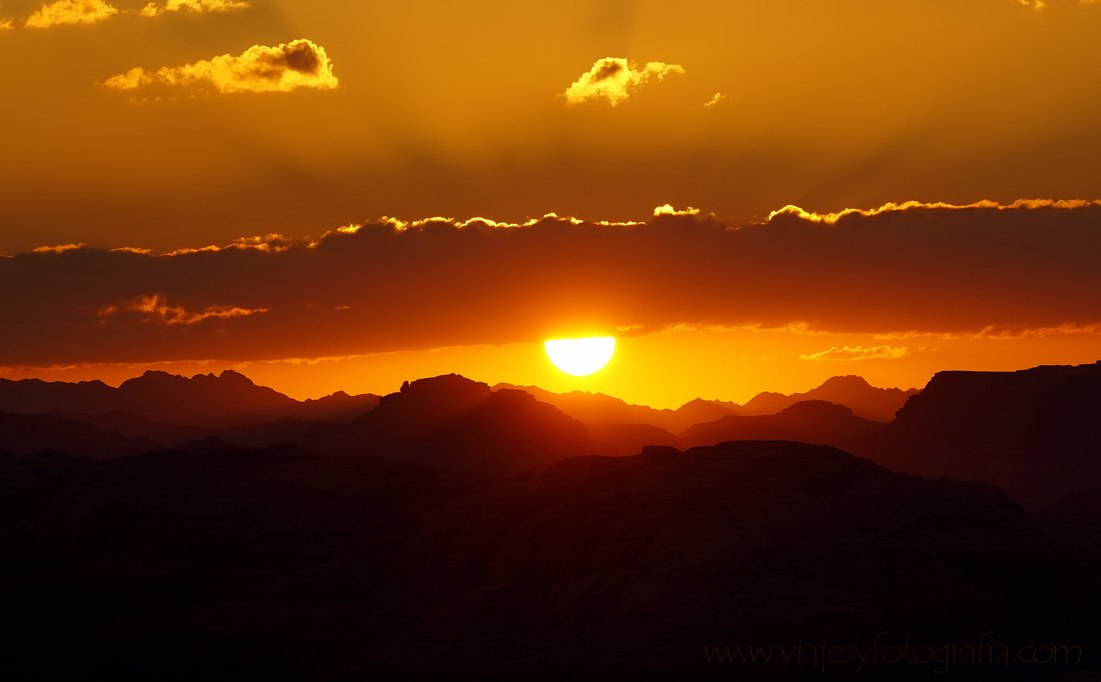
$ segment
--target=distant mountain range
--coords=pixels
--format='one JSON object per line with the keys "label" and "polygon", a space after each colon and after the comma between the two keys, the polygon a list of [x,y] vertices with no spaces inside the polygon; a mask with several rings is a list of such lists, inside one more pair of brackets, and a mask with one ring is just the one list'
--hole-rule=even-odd
{"label": "distant mountain range", "polygon": [[695,399],[674,410],[652,408],[647,406],[630,404],[620,399],[603,394],[578,391],[560,394],[550,392],[537,387],[500,384],[495,388],[519,389],[532,394],[542,401],[554,405],[564,412],[588,425],[616,424],[648,424],[678,434],[697,424],[714,421],[728,415],[756,416],[776,414],[797,403],[807,401],[824,401],[846,406],[858,417],[883,422],[890,421],[911,396],[918,393],[918,389],[874,388],[864,378],[849,375],[830,378],[821,385],[807,392],[788,395],[769,392],[760,393],[744,405],[723,401]]}
{"label": "distant mountain range", "polygon": [[[811,395],[870,397],[880,409],[900,396],[845,377],[796,396],[758,398],[753,409],[780,409],[769,415],[729,414],[730,405],[699,401],[663,414],[669,426],[688,415],[705,417],[677,433],[651,423],[587,422],[544,400],[558,400],[591,418],[633,418],[643,412],[605,395],[530,393],[447,375],[414,381],[382,399],[344,396],[306,406],[233,373],[190,379],[149,374],[122,387],[14,382],[0,384],[1,404],[72,410],[53,414],[0,412],[0,501],[0,678],[211,679],[244,669],[250,677],[328,679],[516,676],[644,678],[658,670],[671,678],[793,679],[791,662],[722,661],[732,647],[829,643],[974,643],[988,634],[1010,648],[1052,644],[1078,648],[1080,659],[1022,668],[1016,679],[1098,679],[1101,669],[1096,607],[1101,593],[1101,364],[1007,372],[941,372],[887,424]],[[927,679],[935,667],[914,664],[866,669],[873,679]],[[963,664],[965,678],[1001,677],[1005,667]],[[796,667],[795,672],[822,675],[818,667]]]}
{"label": "distant mountain range", "polygon": [[[536,388],[493,387],[455,375],[413,381],[389,396],[335,394],[321,400],[299,402],[233,372],[187,378],[151,371],[114,389],[98,382],[74,384],[0,380],[0,451],[23,455],[49,450],[102,458],[118,458],[155,450],[291,444],[320,453],[342,456],[382,456],[393,460],[508,476],[543,470],[562,459],[582,455],[631,455],[650,445],[686,448],[740,440],[784,440],[831,446],[873,459],[894,471],[981,481],[1004,488],[1016,501],[1059,518],[1093,509],[1101,522],[1101,419],[1101,363],[1076,367],[1043,367],[1017,372],[940,372],[922,392],[875,388],[859,377],[836,377],[807,392],[787,396],[765,393],[742,405],[697,399],[675,410],[657,410],[604,395],[576,392],[559,395]],[[900,405],[897,418],[885,424],[862,415],[890,413]]]}
{"label": "distant mountain range", "polygon": [[[318,400],[297,401],[270,388],[258,386],[242,374],[227,369],[219,375],[209,374],[188,378],[157,371],[149,371],[114,388],[98,381],[77,383],[47,382],[33,379],[18,381],[0,379],[0,411],[28,414],[62,413],[81,417],[116,412],[125,412],[148,421],[177,426],[225,427],[243,423],[269,422],[287,418],[315,421],[347,422],[371,410],[378,402],[379,397],[371,394],[353,396],[339,392]],[[145,428],[132,421],[135,435]]]}
{"label": "distant mountain range", "polygon": [[[743,423],[773,423],[775,428],[753,431],[700,426],[731,415],[743,416],[774,408],[779,412],[796,404],[804,396],[830,396],[884,412],[890,410],[910,392],[873,388],[858,377],[838,377],[809,392],[790,396],[762,394],[746,405],[696,399],[675,410],[659,410],[600,394],[580,393],[556,394],[533,387],[490,386],[453,375],[415,381],[391,396],[333,394],[320,400],[296,401],[232,371],[189,378],[152,371],[113,388],[100,382],[66,383],[0,380],[0,411],[7,411],[8,428],[0,432],[0,450],[24,455],[46,449],[104,458],[126,456],[155,449],[203,447],[215,443],[252,447],[292,443],[330,454],[378,454],[412,462],[432,450],[447,449],[460,465],[493,472],[536,470],[562,458],[582,454],[631,455],[647,445],[701,445],[709,438],[778,437],[853,448],[852,429],[876,430],[844,411],[798,411],[777,419]],[[676,434],[694,427],[686,440]],[[807,423],[795,425],[801,414]]]}
{"label": "distant mountain range", "polygon": [[875,440],[884,430],[885,424],[856,416],[849,407],[819,400],[807,400],[790,405],[775,414],[756,416],[728,415],[715,421],[695,425],[684,432],[680,439],[682,446],[687,447],[716,444],[726,441],[757,440],[788,440],[811,444],[830,445],[855,454],[865,454],[874,446]]}

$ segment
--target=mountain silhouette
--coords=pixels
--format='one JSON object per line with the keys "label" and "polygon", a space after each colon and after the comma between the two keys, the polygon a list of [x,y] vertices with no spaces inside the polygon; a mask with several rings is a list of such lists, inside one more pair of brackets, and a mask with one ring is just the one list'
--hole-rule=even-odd
{"label": "mountain silhouette", "polygon": [[307,420],[344,422],[366,413],[377,404],[377,395],[350,396],[342,392],[317,400],[299,402],[270,388],[259,386],[243,375],[228,369],[219,375],[209,374],[189,378],[158,371],[147,371],[140,377],[125,381],[116,389],[97,381],[74,384],[33,380],[14,381],[0,379],[0,410],[26,414],[57,412],[81,416],[126,412],[146,420],[178,426],[224,427],[241,423],[273,421],[287,417]]}
{"label": "mountain silhouette", "polygon": [[716,421],[696,425],[681,434],[681,442],[686,446],[708,445],[735,440],[787,440],[811,444],[828,445],[856,454],[864,454],[872,445],[872,440],[885,428],[884,424],[855,416],[849,407],[818,400],[809,400],[793,404],[776,414],[757,416],[727,415]]}
{"label": "mountain silhouette", "polygon": [[736,404],[717,401],[694,400],[676,410],[658,409],[643,405],[630,404],[620,399],[600,393],[577,391],[565,393],[554,393],[535,386],[517,386],[509,384],[497,384],[493,390],[521,390],[531,394],[541,401],[553,405],[565,413],[587,425],[600,426],[613,424],[626,425],[651,425],[677,434],[695,423],[714,419],[739,408]]}
{"label": "mountain silhouette", "polygon": [[[632,458],[577,457],[558,463],[542,475],[461,498],[432,514],[397,554],[375,599],[362,613],[360,637],[373,642],[368,657],[382,666],[420,674],[482,670],[492,674],[538,666],[542,673],[560,675],[570,670],[635,672],[661,670],[675,677],[709,671],[701,647],[712,642],[864,641],[884,632],[918,641],[957,641],[994,628],[1007,636],[1053,636],[1070,621],[1064,607],[1084,619],[1090,609],[1067,599],[1069,583],[1090,584],[1091,577],[1066,572],[1068,583],[1039,582],[1064,570],[1030,532],[1021,511],[995,488],[976,483],[930,480],[900,475],[831,448],[780,442],[741,442],[688,450],[654,448]],[[779,664],[766,679],[788,679],[793,672]]]}
{"label": "mountain silhouette", "polygon": [[26,415],[0,412],[0,451],[5,451],[13,455],[27,455],[47,450],[51,450],[97,458],[111,458],[124,457],[143,453],[158,447],[158,443],[147,439],[130,438],[114,431],[102,430],[90,423],[57,415],[45,414]]}
{"label": "mountain silhouette", "polygon": [[811,401],[824,401],[846,406],[857,416],[880,422],[889,422],[912,395],[918,393],[917,389],[902,390],[897,388],[875,388],[860,376],[849,375],[832,377],[819,386],[806,392],[788,395],[766,392],[757,395],[743,406],[742,414],[762,415],[777,413],[798,402]]}
{"label": "mountain silhouette", "polygon": [[[999,486],[1034,513],[1052,505],[1061,507],[1064,514],[1080,515],[1090,508],[1071,501],[1097,497],[1101,489],[1101,363],[1077,366],[1046,366],[1014,372],[973,372],[953,371],[937,373],[919,395],[913,396],[886,430],[875,459],[891,469],[922,475],[971,479]],[[1101,513],[1089,523],[1096,529],[1101,528]]]}
{"label": "mountain silhouette", "polygon": [[647,446],[681,446],[681,438],[660,427],[646,424],[623,424],[608,423],[602,424],[587,425],[587,429],[596,444],[594,454],[617,456],[626,456],[636,454]]}
{"label": "mountain silhouette", "polygon": [[[675,677],[715,674],[703,646],[832,642],[969,642],[991,630],[1001,642],[1086,641],[1098,577],[1037,536],[1001,491],[983,484],[905,476],[827,447],[778,442],[744,442],[687,450],[653,447],[633,457],[580,457],[559,462],[540,475],[508,481],[371,457],[327,458],[290,446],[258,450],[233,448],[150,454],[107,462],[49,454],[0,458],[0,528],[0,622],[6,671],[45,678],[208,679],[233,671],[249,677],[329,679],[447,674],[507,677],[526,670],[553,677],[664,672]],[[405,390],[411,403],[455,406],[430,383]],[[788,680],[792,668],[781,664],[733,668],[741,674]],[[440,382],[465,394],[473,411],[486,404],[472,399],[481,389],[449,378]]]}
{"label": "mountain silhouette", "polygon": [[597,448],[583,424],[525,392],[507,389],[493,390],[486,384],[452,374],[405,383],[400,391],[381,398],[376,408],[347,426],[335,425],[318,428],[301,441],[305,445],[323,452],[344,455],[370,454],[407,462],[416,462],[508,476],[542,469],[563,458],[594,452]]}
{"label": "mountain silhouette", "polygon": [[874,421],[887,422],[893,419],[897,411],[917,389],[875,388],[860,376],[832,377],[821,385],[804,393],[785,394],[764,391],[743,405],[728,401],[693,399],[675,410],[651,408],[647,406],[630,404],[620,399],[603,394],[577,391],[558,394],[537,387],[499,384],[495,387],[522,390],[536,396],[540,400],[554,405],[567,414],[588,425],[623,424],[648,424],[678,434],[698,424],[714,421],[728,415],[742,415],[759,416],[776,414],[799,402],[810,401],[823,401],[846,406],[857,416]]}

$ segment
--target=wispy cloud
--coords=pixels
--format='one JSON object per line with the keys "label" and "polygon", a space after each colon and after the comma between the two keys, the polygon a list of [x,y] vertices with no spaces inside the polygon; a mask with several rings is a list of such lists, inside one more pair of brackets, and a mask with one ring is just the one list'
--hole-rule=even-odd
{"label": "wispy cloud", "polygon": [[159,294],[140,296],[121,306],[114,305],[103,308],[99,312],[100,318],[110,318],[125,312],[135,313],[149,321],[157,321],[170,326],[181,325],[192,325],[209,320],[240,318],[269,312],[269,308],[247,308],[236,306],[211,306],[196,310],[190,310],[180,305],[170,305],[167,299]]}
{"label": "wispy cloud", "polygon": [[154,17],[162,14],[185,11],[196,13],[221,13],[250,8],[250,3],[243,0],[167,0],[162,3],[150,2],[139,11],[141,15],[147,17]]}
{"label": "wispy cloud", "polygon": [[[1048,0],[1011,0],[1014,2],[1022,6],[1031,8],[1038,11],[1046,9],[1048,5]],[[1078,4],[1085,5],[1095,4],[1099,0],[1078,0]]]}
{"label": "wispy cloud", "polygon": [[58,25],[87,24],[96,23],[108,19],[112,16],[119,13],[118,9],[102,0],[59,0],[44,5],[26,19],[25,26],[32,28],[47,28]]}
{"label": "wispy cloud", "polygon": [[881,214],[921,210],[956,211],[980,209],[1004,211],[1010,210],[1067,209],[1077,209],[1092,206],[1101,206],[1101,200],[1090,201],[1080,200],[1021,199],[1008,204],[988,200],[984,200],[968,204],[955,204],[940,202],[930,202],[910,201],[898,203],[889,202],[877,208],[867,209],[848,208],[837,212],[827,213],[819,213],[807,211],[797,206],[789,205],[770,213],[768,221],[784,216],[794,216],[806,221],[817,223],[834,224],[844,218],[851,216],[873,217]]}
{"label": "wispy cloud", "polygon": [[716,92],[703,106],[708,109],[711,109],[718,105],[727,100],[727,95],[720,92]]}
{"label": "wispy cloud", "polygon": [[212,91],[224,94],[228,93],[251,92],[255,93],[288,92],[303,88],[325,90],[335,89],[339,82],[333,71],[333,65],[323,47],[307,39],[299,39],[272,47],[256,45],[237,56],[228,54],[178,67],[162,67],[153,71],[138,67],[107,79],[103,84],[108,88],[121,91],[131,91],[149,88],[176,89],[180,88],[195,91]]}
{"label": "wispy cloud", "polygon": [[0,18],[0,31],[12,30],[13,26],[13,19],[9,18]]}
{"label": "wispy cloud", "polygon": [[66,244],[41,246],[34,248],[32,252],[41,254],[48,253],[60,254],[69,251],[79,250],[85,248],[85,243],[68,243]]}
{"label": "wispy cloud", "polygon": [[868,347],[847,345],[842,347],[836,347],[810,354],[801,355],[799,359],[810,361],[853,361],[877,359],[901,359],[909,356],[909,349],[905,347],[894,347],[886,345]]}
{"label": "wispy cloud", "polygon": [[653,78],[661,81],[668,74],[684,74],[685,70],[681,65],[658,62],[650,62],[641,67],[630,64],[626,58],[606,57],[596,61],[590,70],[585,73],[566,90],[564,94],[568,103],[575,104],[595,99],[606,99],[613,107],[627,100],[633,91]]}

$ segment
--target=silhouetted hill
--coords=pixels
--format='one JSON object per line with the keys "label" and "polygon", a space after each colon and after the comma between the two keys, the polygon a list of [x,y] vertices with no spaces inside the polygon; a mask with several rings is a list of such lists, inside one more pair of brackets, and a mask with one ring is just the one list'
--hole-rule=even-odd
{"label": "silhouetted hill", "polygon": [[589,426],[599,426],[607,424],[621,424],[650,425],[676,433],[691,425],[700,412],[698,406],[694,406],[692,414],[685,416],[679,415],[677,411],[666,409],[657,409],[642,405],[630,404],[620,399],[600,393],[577,391],[565,393],[555,393],[533,386],[516,386],[508,384],[497,384],[493,390],[521,390],[534,396],[540,401],[553,405],[566,414]]}
{"label": "silhouetted hill", "polygon": [[[125,381],[116,389],[97,381],[74,384],[33,380],[13,381],[0,379],[0,410],[24,414],[59,413],[86,415],[126,412],[149,421],[176,426],[225,427],[242,423],[267,422],[288,418],[317,421],[347,422],[371,410],[379,399],[372,395],[350,396],[342,392],[317,400],[297,401],[272,389],[257,385],[241,374],[227,369],[219,375],[209,374],[188,378],[157,371],[148,371],[140,377]],[[144,428],[131,421],[136,434]]]}
{"label": "silhouetted hill", "polygon": [[374,409],[378,404],[380,396],[372,394],[350,395],[343,391],[339,391],[319,399],[308,399],[299,403],[299,407],[294,412],[293,417],[305,421],[338,422],[350,422]]}
{"label": "silhouetted hill", "polygon": [[504,475],[540,470],[563,458],[593,452],[596,446],[583,425],[551,405],[538,401],[526,392],[503,389],[494,391],[486,384],[453,374],[405,383],[399,392],[382,397],[377,407],[348,426],[330,426],[319,428],[301,441],[308,446],[334,454],[372,454],[395,459]]}
{"label": "silhouetted hill", "polygon": [[[426,674],[479,670],[491,675],[533,669],[550,676],[580,671],[720,674],[706,663],[703,646],[816,642],[866,642],[885,632],[892,641],[969,641],[992,629],[1007,637],[1067,636],[1059,629],[1085,625],[1091,609],[1067,597],[1090,578],[1061,567],[1028,531],[1022,513],[998,490],[980,484],[919,479],[896,474],[833,449],[789,443],[744,442],[679,452],[659,447],[632,458],[575,458],[562,461],[540,476],[464,498],[434,513],[395,558],[377,595],[363,612],[361,637],[373,642],[368,658],[384,667]],[[807,671],[777,665],[771,671],[781,680]],[[719,668],[738,677],[760,671],[750,665]],[[1049,582],[1052,574],[1065,575],[1068,583]],[[911,671],[892,668],[896,679]]]}
{"label": "silhouetted hill", "polygon": [[811,401],[825,401],[849,407],[855,415],[875,421],[888,422],[894,419],[896,413],[905,403],[909,397],[917,393],[917,389],[902,390],[897,388],[878,388],[871,386],[864,378],[857,376],[849,375],[830,378],[821,385],[807,392],[788,395],[770,392],[760,393],[744,405],[742,410],[742,414],[763,415],[777,413],[798,402]]}
{"label": "silhouetted hill", "polygon": [[[492,678],[729,677],[780,679],[820,674],[815,663],[760,665],[708,662],[705,647],[818,643],[872,645],[975,643],[987,632],[1002,644],[1065,643],[1085,647],[1081,673],[1095,671],[1097,570],[1038,537],[1002,492],[983,484],[902,476],[828,447],[745,441],[686,451],[656,447],[630,458],[585,457],[563,460],[539,475],[507,481],[365,457],[332,459],[291,447],[156,453],[107,462],[47,454],[0,458],[0,650],[5,679],[352,679],[435,676]],[[891,679],[929,679],[931,665],[877,664],[864,673]],[[407,389],[410,403],[454,406],[428,386]],[[961,673],[1003,677],[1014,671],[987,662],[975,670],[960,662]],[[477,411],[479,388],[447,380]],[[1060,669],[1052,666],[1025,666],[1026,680]],[[503,400],[527,405],[531,399],[513,393]],[[842,662],[829,670],[853,673],[856,667]]]}
{"label": "silhouetted hill", "polygon": [[679,446],[681,442],[680,438],[661,428],[646,424],[600,424],[586,426],[596,445],[595,454],[615,456],[626,456],[636,454],[647,446]]}
{"label": "silhouetted hill", "polygon": [[118,391],[100,381],[74,383],[58,382],[46,382],[38,379],[16,380],[0,379],[0,410],[23,414],[42,414],[54,412],[68,412],[81,413],[107,411],[118,408],[110,407]]}
{"label": "silhouetted hill", "polygon": [[123,457],[142,453],[157,447],[157,443],[144,439],[128,438],[116,432],[102,430],[89,423],[56,415],[26,415],[0,412],[0,449],[15,455],[26,455],[47,450],[54,450],[71,454],[99,458]]}
{"label": "silhouetted hill", "polygon": [[718,420],[693,426],[682,434],[682,441],[686,447],[708,445],[735,440],[784,440],[831,446],[857,454],[868,452],[872,440],[884,429],[885,424],[855,416],[849,407],[815,400],[796,403],[773,415],[755,416],[728,415]]}
{"label": "silhouetted hill", "polygon": [[315,679],[337,676],[333,667],[348,658],[348,652],[334,656],[338,637],[353,631],[362,606],[373,594],[393,554],[426,511],[489,483],[469,474],[432,470],[371,458],[342,459],[322,457],[291,447],[249,450],[221,448],[144,455],[105,463],[50,453],[0,460],[0,670],[4,679]]}
{"label": "silhouetted hill", "polygon": [[211,435],[216,429],[158,422],[126,411],[117,410],[110,412],[85,414],[64,412],[56,412],[61,416],[92,424],[101,430],[114,431],[128,437],[147,439],[163,446],[167,446],[187,440],[201,438]]}
{"label": "silhouetted hill", "polygon": [[630,404],[620,399],[603,394],[577,391],[559,394],[536,387],[499,384],[495,387],[523,390],[556,407],[587,425],[620,424],[648,424],[679,434],[698,424],[717,420],[727,415],[744,415],[759,416],[776,414],[799,402],[812,401],[825,401],[849,407],[855,415],[875,421],[887,422],[893,419],[896,412],[917,389],[874,388],[859,376],[832,377],[811,391],[788,395],[770,392],[760,393],[744,405],[726,401],[695,399],[674,410],[652,408],[647,406]]}
{"label": "silhouetted hill", "polygon": [[[945,476],[983,481],[1002,487],[1014,498],[1034,510],[1074,497],[1101,492],[1101,369],[1101,363],[1078,366],[1048,366],[1014,372],[939,372],[919,395],[912,397],[886,431],[876,459],[892,469],[924,475]],[[1095,517],[1096,526],[1101,529],[1101,516]]]}

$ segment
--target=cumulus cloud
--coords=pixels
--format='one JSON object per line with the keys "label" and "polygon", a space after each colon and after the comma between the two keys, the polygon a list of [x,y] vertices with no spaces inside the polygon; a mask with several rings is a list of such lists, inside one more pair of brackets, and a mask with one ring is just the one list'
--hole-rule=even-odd
{"label": "cumulus cloud", "polygon": [[653,78],[661,81],[668,74],[684,74],[685,70],[681,65],[658,62],[650,62],[641,67],[630,64],[626,58],[606,57],[596,61],[590,70],[585,73],[566,90],[564,94],[568,103],[575,104],[595,99],[605,99],[614,107],[628,99],[633,91]]}
{"label": "cumulus cloud", "polygon": [[209,306],[199,310],[190,310],[180,305],[170,305],[165,297],[158,294],[140,296],[122,305],[112,305],[102,308],[98,313],[101,318],[107,318],[126,313],[135,313],[145,321],[157,321],[169,326],[182,325],[192,325],[210,320],[223,320],[260,314],[268,312],[268,308],[245,308],[237,306]]}
{"label": "cumulus cloud", "polygon": [[140,11],[141,16],[154,17],[163,14],[184,11],[199,13],[219,13],[250,8],[249,2],[241,0],[167,0],[163,3],[151,2],[145,5]]}
{"label": "cumulus cloud", "polygon": [[662,216],[694,216],[700,214],[700,209],[689,206],[682,210],[678,210],[668,203],[655,208],[653,214],[655,217]]}
{"label": "cumulus cloud", "polygon": [[26,26],[32,28],[46,28],[58,25],[89,24],[103,21],[118,13],[118,9],[102,0],[59,0],[55,2],[42,5],[40,9],[30,15],[25,22]]}
{"label": "cumulus cloud", "polygon": [[810,354],[801,355],[800,359],[810,361],[850,361],[880,359],[901,359],[909,356],[909,349],[905,347],[894,347],[886,345],[868,347],[847,345],[842,347],[836,347]]}
{"label": "cumulus cloud", "polygon": [[132,91],[140,89],[183,89],[224,93],[252,92],[256,93],[287,92],[302,88],[326,90],[335,89],[339,82],[333,72],[333,66],[324,48],[307,39],[300,39],[272,47],[256,45],[237,56],[228,54],[178,67],[162,67],[153,71],[138,67],[107,79],[103,84],[108,88],[121,91]]}
{"label": "cumulus cloud", "polygon": [[488,219],[374,220],[346,226],[314,239],[291,240],[273,234],[205,248],[162,253],[70,247],[0,258],[0,281],[20,296],[0,296],[0,365],[45,366],[58,363],[217,359],[227,361],[339,356],[388,351],[539,340],[564,328],[631,329],[640,334],[666,329],[753,326],[771,330],[801,323],[806,331],[876,335],[880,340],[857,347],[830,349],[809,356],[820,360],[897,355],[911,334],[992,335],[1004,330],[1039,330],[1032,334],[1094,333],[1101,328],[1101,203],[1080,201],[1029,201],[967,206],[924,204],[843,213],[828,221],[811,212],[782,211],[763,224],[729,225],[709,215],[663,212],[644,223],[601,223],[551,215],[509,224]]}

